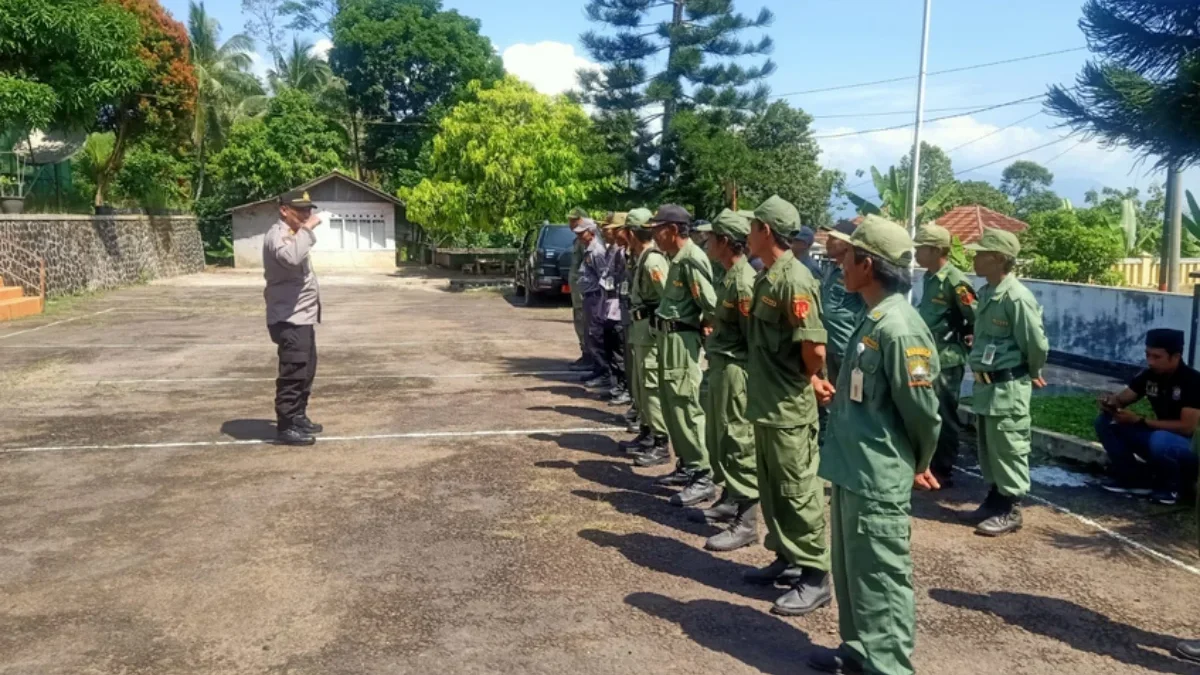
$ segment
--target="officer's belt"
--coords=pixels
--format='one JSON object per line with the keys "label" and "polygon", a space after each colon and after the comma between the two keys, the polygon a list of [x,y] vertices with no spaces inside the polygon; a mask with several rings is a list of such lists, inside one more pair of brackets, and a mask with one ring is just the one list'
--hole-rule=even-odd
{"label": "officer's belt", "polygon": [[1022,365],[1014,368],[991,371],[975,371],[974,375],[976,382],[984,384],[995,384],[1008,382],[1030,375],[1027,365]]}
{"label": "officer's belt", "polygon": [[701,328],[690,324],[675,320],[665,320],[655,316],[651,318],[651,325],[655,330],[665,333],[690,332],[701,332]]}
{"label": "officer's belt", "polygon": [[618,299],[621,297],[618,290],[614,289],[615,290],[604,290],[605,299]]}
{"label": "officer's belt", "polygon": [[658,304],[649,304],[633,309],[632,316],[635,321],[639,321],[653,318],[658,307]]}

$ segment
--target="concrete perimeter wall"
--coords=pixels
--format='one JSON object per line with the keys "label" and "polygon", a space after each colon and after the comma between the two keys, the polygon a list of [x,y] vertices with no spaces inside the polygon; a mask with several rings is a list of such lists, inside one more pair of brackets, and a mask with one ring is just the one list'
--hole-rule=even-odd
{"label": "concrete perimeter wall", "polygon": [[201,272],[205,269],[203,247],[195,216],[155,216],[135,215],[101,216],[38,214],[0,215],[0,239],[10,240],[44,258],[47,266],[47,295],[52,296],[117,287],[153,279]]}

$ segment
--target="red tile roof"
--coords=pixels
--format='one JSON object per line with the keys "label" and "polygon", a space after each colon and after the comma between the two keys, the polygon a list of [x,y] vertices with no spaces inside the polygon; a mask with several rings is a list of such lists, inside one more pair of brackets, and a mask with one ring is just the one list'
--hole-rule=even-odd
{"label": "red tile roof", "polygon": [[1004,230],[1015,233],[1022,232],[1029,228],[1026,223],[982,206],[959,206],[935,220],[937,224],[949,230],[951,234],[956,236],[965,244],[973,243],[979,240],[985,227]]}

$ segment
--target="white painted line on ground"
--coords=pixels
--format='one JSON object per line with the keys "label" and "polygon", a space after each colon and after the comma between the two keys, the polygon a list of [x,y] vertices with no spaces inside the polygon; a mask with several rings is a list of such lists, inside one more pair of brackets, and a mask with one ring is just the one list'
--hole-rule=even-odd
{"label": "white painted line on ground", "polygon": [[93,317],[114,311],[115,307],[86,315],[70,318],[7,334],[0,336],[0,340],[20,335],[29,333],[59,325],[68,323],[79,320]]}
{"label": "white painted line on ground", "polygon": [[[0,349],[132,349],[209,348],[223,349],[233,347],[248,347],[274,352],[276,348],[267,340],[265,330],[261,337],[257,336],[235,341],[221,342],[131,343],[53,343],[0,345]],[[359,343],[341,342],[334,338],[318,337],[318,350],[336,347],[351,348],[382,348],[460,344],[470,344],[480,346],[490,343],[512,343],[535,342],[546,344],[564,344],[576,342],[569,339],[555,339],[540,337],[508,338],[442,339],[433,338],[423,341],[402,341],[382,343]],[[21,333],[13,333],[0,338],[7,337]],[[48,327],[56,324],[49,324],[42,327]]]}
{"label": "white painted line on ground", "polygon": [[[575,371],[532,371],[458,374],[406,374],[402,375],[380,374],[338,375],[317,375],[317,383],[328,381],[371,379],[476,379],[514,377],[560,376],[583,375]],[[275,382],[276,378],[272,377],[199,377],[195,378],[120,379],[114,380],[101,380],[94,382],[94,386],[137,384],[210,383],[235,382]]]}
{"label": "white painted line on ground", "polygon": [[[613,434],[626,432],[624,427],[607,426],[583,428],[465,431],[419,432],[341,436],[318,436],[318,443],[387,440],[454,438],[508,436],[523,436],[537,434],[591,433]],[[138,443],[103,445],[59,446],[0,448],[0,454],[15,454],[53,452],[121,450],[146,450],[253,445],[274,445],[275,441],[266,439],[152,443]]]}
{"label": "white painted line on ground", "polygon": [[[1119,533],[1088,517],[1077,514],[1063,506],[1031,493],[1025,496],[1030,500],[1048,507],[1102,533],[1119,542],[1147,555],[1177,567],[1194,575],[1200,576],[1200,568],[1195,567]],[[955,467],[958,471],[976,478],[983,479],[981,474],[963,468]]]}

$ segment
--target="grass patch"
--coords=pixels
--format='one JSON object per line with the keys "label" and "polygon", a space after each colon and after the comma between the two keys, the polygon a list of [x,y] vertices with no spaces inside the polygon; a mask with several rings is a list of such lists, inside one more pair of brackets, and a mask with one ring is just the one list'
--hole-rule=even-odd
{"label": "grass patch", "polygon": [[43,316],[53,316],[67,312],[87,302],[95,299],[101,296],[105,291],[95,290],[93,291],[84,291],[79,293],[57,296],[47,299],[44,304]]}
{"label": "grass patch", "polygon": [[[1097,441],[1094,429],[1094,422],[1099,413],[1095,396],[1086,394],[1075,395],[1034,396],[1031,401],[1031,409],[1033,426],[1061,433],[1068,434],[1090,441]],[[1153,412],[1148,402],[1143,399],[1132,406],[1131,410],[1142,416],[1153,417]]]}

